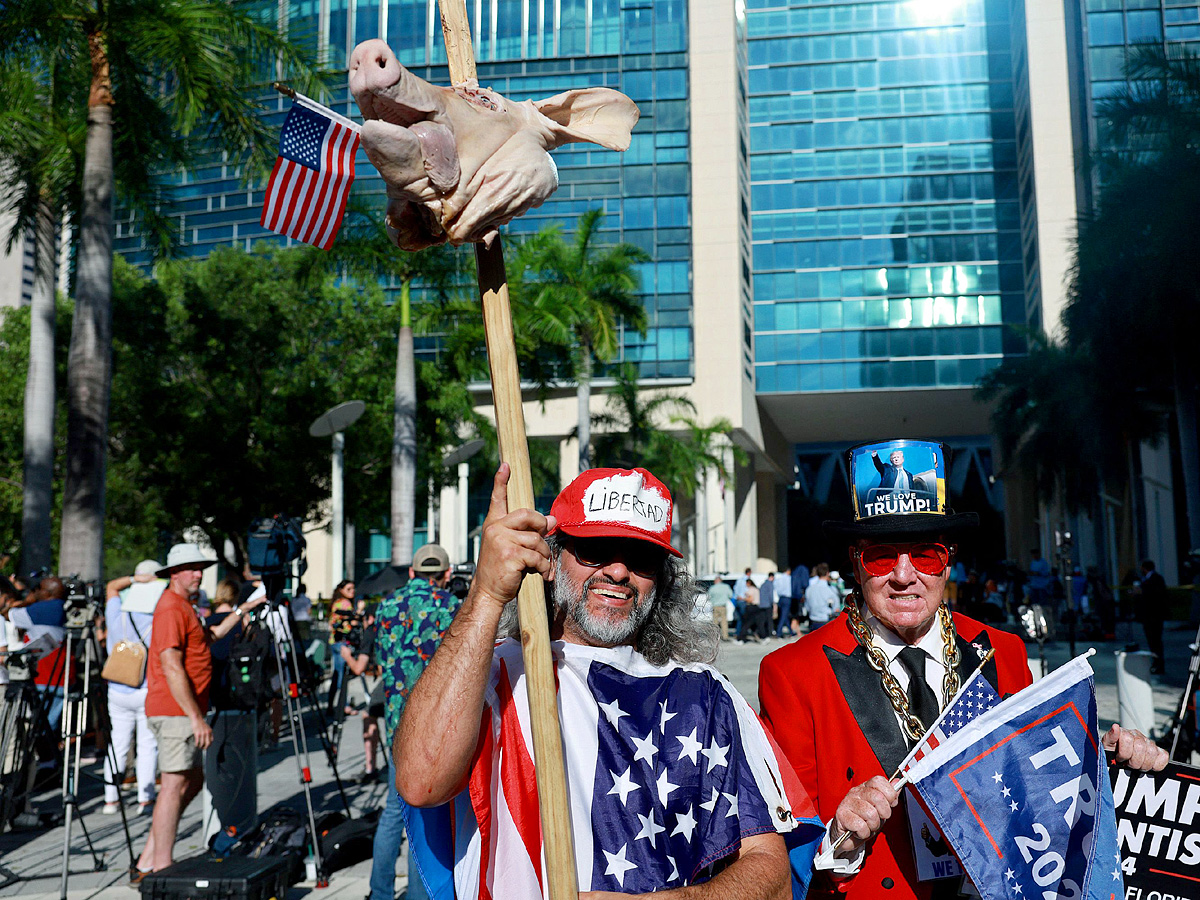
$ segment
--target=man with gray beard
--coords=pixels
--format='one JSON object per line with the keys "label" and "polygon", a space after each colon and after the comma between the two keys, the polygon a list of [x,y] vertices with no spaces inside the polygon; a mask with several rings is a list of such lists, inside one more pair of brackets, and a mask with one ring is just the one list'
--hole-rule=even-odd
{"label": "man with gray beard", "polygon": [[393,746],[399,794],[421,813],[410,824],[410,878],[421,877],[432,896],[541,898],[544,880],[523,662],[512,603],[526,574],[538,573],[545,579],[580,897],[596,898],[658,891],[675,898],[785,898],[791,895],[785,839],[815,848],[822,834],[809,801],[743,698],[713,667],[718,635],[710,620],[695,620],[692,582],[671,541],[672,501],[668,489],[647,470],[591,469],[578,476],[556,499],[549,515],[507,508],[508,467],[497,473],[471,590],[409,698]]}

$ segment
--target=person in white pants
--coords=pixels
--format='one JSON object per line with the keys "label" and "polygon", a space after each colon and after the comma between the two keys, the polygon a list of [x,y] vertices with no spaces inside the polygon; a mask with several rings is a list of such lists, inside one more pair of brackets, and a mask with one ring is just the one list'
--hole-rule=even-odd
{"label": "person in white pants", "polygon": [[[144,678],[139,687],[112,682],[108,682],[108,702],[111,725],[111,752],[105,757],[105,802],[102,813],[117,814],[120,800],[120,790],[131,745],[136,732],[136,770],[139,807],[139,815],[149,814],[156,794],[157,743],[148,725],[145,709],[147,686]],[[131,602],[128,589],[135,584],[154,582],[160,563],[147,559],[137,565],[134,576],[123,576],[108,582],[106,612],[107,650],[111,654],[119,641],[138,641],[149,650],[154,607],[144,610],[145,597],[140,597],[140,603]]]}

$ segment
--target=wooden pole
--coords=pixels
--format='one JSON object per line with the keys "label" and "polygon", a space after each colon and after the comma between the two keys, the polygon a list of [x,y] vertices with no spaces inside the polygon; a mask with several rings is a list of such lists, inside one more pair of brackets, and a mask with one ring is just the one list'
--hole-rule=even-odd
{"label": "wooden pole", "polygon": [[[567,799],[565,770],[543,581],[538,574],[525,577],[517,599],[527,686],[548,890],[550,900],[577,900],[578,894],[571,823]],[[498,235],[489,246],[476,242],[475,249],[501,459],[510,465],[508,498],[510,510],[535,507],[508,290],[501,241]],[[465,0],[438,0],[452,84],[477,78]]]}

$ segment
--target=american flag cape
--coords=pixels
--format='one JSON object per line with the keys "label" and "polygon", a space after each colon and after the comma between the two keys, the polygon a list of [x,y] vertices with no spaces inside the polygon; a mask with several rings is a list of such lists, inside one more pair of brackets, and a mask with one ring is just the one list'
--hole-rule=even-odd
{"label": "american flag cape", "polygon": [[[596,648],[557,642],[553,644],[579,888],[630,893],[681,886],[707,880],[712,866],[733,853],[745,837],[768,832],[786,833],[811,858],[825,830],[794,772],[747,703],[714,668],[701,664],[653,666],[630,648]],[[547,897],[527,700],[520,644],[511,638],[497,645],[475,760],[466,789],[449,804],[429,810],[408,810],[411,856],[434,900]]]}
{"label": "american flag cape", "polygon": [[1115,816],[1104,754],[1100,748],[1092,668],[1082,656],[965,724],[954,735],[913,764],[906,776],[985,900],[1031,900],[1043,897],[1086,900],[1114,900],[1125,896],[1118,852]]}
{"label": "american flag cape", "polygon": [[355,157],[359,144],[359,126],[298,93],[281,131],[279,152],[266,190],[260,224],[270,230],[326,250],[330,249],[341,223],[350,189],[355,177]]}

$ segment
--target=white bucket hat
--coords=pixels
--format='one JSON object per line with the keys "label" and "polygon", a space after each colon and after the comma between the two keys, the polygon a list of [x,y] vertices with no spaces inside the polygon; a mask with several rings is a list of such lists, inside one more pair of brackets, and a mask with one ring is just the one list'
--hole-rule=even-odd
{"label": "white bucket hat", "polygon": [[186,567],[206,568],[215,564],[216,560],[206,557],[197,543],[182,543],[172,546],[168,554],[166,566],[157,570],[156,575],[161,578],[168,578],[175,570]]}

